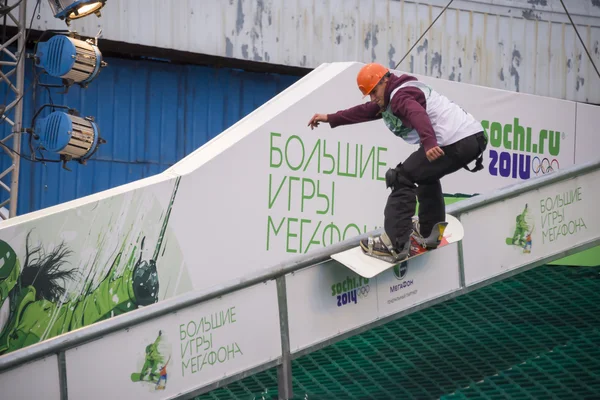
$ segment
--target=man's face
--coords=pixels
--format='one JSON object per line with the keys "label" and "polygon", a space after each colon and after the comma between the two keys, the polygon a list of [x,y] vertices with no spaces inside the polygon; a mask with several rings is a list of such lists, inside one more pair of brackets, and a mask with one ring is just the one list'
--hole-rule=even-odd
{"label": "man's face", "polygon": [[371,102],[378,104],[381,109],[384,105],[384,94],[387,81],[387,77],[377,84],[373,90],[370,93]]}

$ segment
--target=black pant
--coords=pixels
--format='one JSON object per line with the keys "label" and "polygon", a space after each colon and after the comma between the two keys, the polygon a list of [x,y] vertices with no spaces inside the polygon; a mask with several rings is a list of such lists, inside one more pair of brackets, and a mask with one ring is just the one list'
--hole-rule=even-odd
{"label": "black pant", "polygon": [[454,172],[466,166],[481,155],[487,146],[487,140],[482,132],[470,136],[450,145],[441,147],[445,154],[441,157],[432,162],[428,161],[423,146],[409,156],[404,163],[400,163],[395,169],[390,170],[391,174],[386,177],[388,186],[392,187],[392,192],[389,196],[384,212],[384,229],[397,249],[401,249],[408,240],[412,229],[412,217],[415,212],[417,197],[420,204],[418,214],[421,234],[425,237],[429,236],[434,225],[439,222],[445,221],[445,204],[440,179],[444,176]]}

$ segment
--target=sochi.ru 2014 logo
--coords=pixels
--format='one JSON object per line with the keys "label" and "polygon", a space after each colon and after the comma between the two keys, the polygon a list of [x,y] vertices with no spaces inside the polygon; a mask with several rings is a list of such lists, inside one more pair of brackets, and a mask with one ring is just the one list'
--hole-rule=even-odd
{"label": "sochi.ru 2014 logo", "polygon": [[170,347],[161,331],[159,331],[158,335],[154,342],[146,345],[143,359],[140,359],[141,368],[138,369],[137,372],[132,373],[130,378],[132,382],[144,382],[149,383],[154,390],[165,390],[167,382],[167,370],[171,357],[171,351]]}
{"label": "sochi.ru 2014 logo", "polygon": [[519,247],[523,249],[523,253],[531,253],[532,243],[532,235],[534,228],[534,221],[527,204],[526,204],[524,209],[521,213],[517,215],[513,236],[506,238],[506,244]]}
{"label": "sochi.ru 2014 logo", "polygon": [[558,158],[560,153],[560,143],[566,136],[566,132],[546,129],[534,129],[525,125],[516,116],[511,122],[505,121],[504,122],[483,120],[481,121],[489,141],[489,173],[493,176],[526,180],[532,177],[551,173],[560,169]]}
{"label": "sochi.ru 2014 logo", "polygon": [[338,308],[349,304],[356,304],[362,298],[366,298],[368,295],[370,290],[369,279],[361,276],[355,276],[353,277],[348,277],[344,280],[336,283],[331,286],[332,297],[336,298]]}

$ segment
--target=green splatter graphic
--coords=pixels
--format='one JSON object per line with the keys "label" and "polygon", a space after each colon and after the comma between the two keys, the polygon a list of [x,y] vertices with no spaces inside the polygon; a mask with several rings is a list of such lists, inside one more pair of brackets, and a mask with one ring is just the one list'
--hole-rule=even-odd
{"label": "green splatter graphic", "polygon": [[[134,244],[129,240],[135,226],[129,225],[119,248],[108,266],[100,265],[99,254],[106,244],[109,237],[118,233],[112,231],[113,219],[109,219],[109,228],[95,239],[98,247],[92,259],[78,268],[67,269],[63,268],[72,252],[63,242],[46,253],[41,245],[31,247],[28,233],[26,243],[26,251],[21,271],[21,261],[9,243],[0,239],[0,255],[4,258],[0,272],[0,307],[8,307],[10,316],[4,321],[0,321],[0,355],[8,353],[56,336],[130,311],[158,301],[159,283],[156,262],[161,249],[180,179],[176,178],[169,205],[164,217],[152,258],[148,262],[142,259],[146,237],[139,234]],[[81,290],[69,293],[68,284],[81,284]],[[79,276],[82,270],[88,272],[86,277]]]}

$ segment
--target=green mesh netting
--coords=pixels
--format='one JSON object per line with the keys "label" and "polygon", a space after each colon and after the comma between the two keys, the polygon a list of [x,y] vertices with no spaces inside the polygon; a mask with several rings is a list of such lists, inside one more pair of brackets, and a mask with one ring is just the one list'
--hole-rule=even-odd
{"label": "green mesh netting", "polygon": [[[586,399],[600,398],[600,268],[543,266],[452,300],[402,318],[293,361],[294,399],[436,399],[451,400],[471,398],[484,399],[539,399],[543,398]],[[271,369],[200,396],[196,400],[220,399],[277,399],[277,369]]]}

